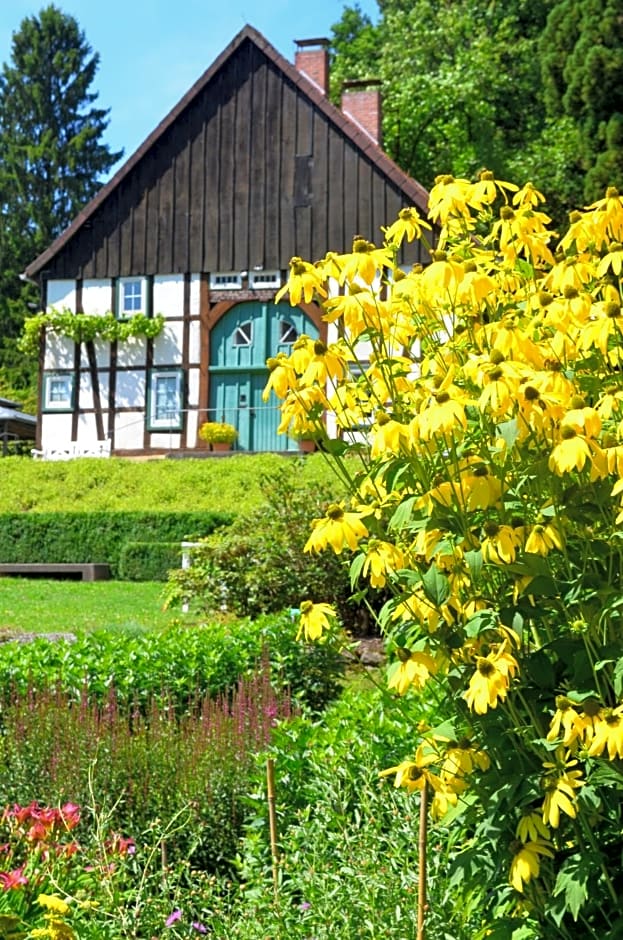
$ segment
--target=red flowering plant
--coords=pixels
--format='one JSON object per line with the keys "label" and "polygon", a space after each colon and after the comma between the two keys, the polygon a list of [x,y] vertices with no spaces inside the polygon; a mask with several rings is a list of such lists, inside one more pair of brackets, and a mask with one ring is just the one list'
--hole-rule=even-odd
{"label": "red flowering plant", "polygon": [[81,821],[81,810],[75,803],[67,802],[58,807],[43,806],[34,801],[25,806],[16,804],[5,807],[0,818],[0,918],[4,918],[0,927],[0,936],[11,929],[16,936],[25,936],[21,929],[30,928],[51,931],[50,919],[56,920],[57,935],[70,938],[75,935],[67,920],[84,905],[84,900],[95,893],[102,874],[112,875],[124,857],[133,853],[134,841],[114,834],[105,841],[102,852],[86,851],[75,838],[75,831]]}
{"label": "red flowering plant", "polygon": [[[463,826],[464,839],[456,838],[452,877],[473,895],[484,891],[482,937],[508,938],[518,929],[522,937],[623,936],[620,910],[623,770],[623,540],[623,198],[613,187],[597,203],[571,214],[567,233],[554,233],[543,207],[544,198],[530,183],[520,189],[485,172],[475,182],[441,175],[430,192],[429,219],[439,234],[428,265],[402,270],[395,259],[403,239],[422,238],[429,225],[411,210],[386,229],[383,249],[357,238],[351,254],[330,254],[313,266],[321,287],[315,296],[336,336],[324,346],[301,336],[291,356],[279,360],[281,382],[269,385],[283,399],[280,431],[315,430],[351,498],[314,523],[306,551],[352,552],[351,581],[360,589],[382,586],[393,595],[377,615],[390,654],[389,685],[413,705],[413,756],[391,769],[395,783],[427,798],[437,824]],[[419,730],[416,699],[434,689],[446,696],[449,719],[440,729]],[[332,618],[309,597],[302,631],[316,636]],[[301,293],[296,281],[290,295],[294,304]]]}

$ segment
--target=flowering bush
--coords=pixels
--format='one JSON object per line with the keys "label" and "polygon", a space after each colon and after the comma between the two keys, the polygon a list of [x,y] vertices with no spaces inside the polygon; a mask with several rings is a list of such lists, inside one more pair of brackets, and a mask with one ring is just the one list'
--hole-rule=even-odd
{"label": "flowering bush", "polygon": [[[518,928],[521,937],[619,936],[623,926],[619,910],[623,772],[623,651],[621,640],[623,545],[623,325],[621,277],[623,266],[623,199],[613,187],[595,204],[573,214],[563,237],[551,231],[541,195],[530,183],[519,189],[484,172],[476,182],[439,176],[430,194],[429,219],[437,236],[429,265],[402,272],[395,260],[403,239],[423,238],[430,225],[408,208],[386,230],[382,248],[356,237],[351,254],[329,254],[315,265],[294,258],[288,288],[293,305],[315,294],[340,337],[328,345],[300,336],[291,353],[270,360],[269,388],[283,398],[281,432],[324,434],[323,411],[340,433],[324,446],[350,495],[315,522],[305,550],[352,551],[352,583],[392,591],[379,617],[391,656],[389,684],[400,696],[439,683],[447,692],[453,717],[440,728],[413,729],[413,755],[386,771],[397,784],[429,797],[433,820],[463,825],[464,841],[455,876],[469,892],[485,884],[489,894],[481,936],[507,938]],[[310,601],[303,611],[305,635],[316,635],[331,620],[328,611]]]}

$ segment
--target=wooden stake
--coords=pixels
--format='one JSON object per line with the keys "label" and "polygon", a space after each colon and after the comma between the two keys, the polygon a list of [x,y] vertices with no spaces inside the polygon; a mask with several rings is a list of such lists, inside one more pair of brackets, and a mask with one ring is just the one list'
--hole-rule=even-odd
{"label": "wooden stake", "polygon": [[277,826],[275,804],[275,787],[274,760],[268,757],[266,766],[267,774],[267,798],[269,818],[273,883],[275,898],[276,901],[278,897],[278,855],[277,832]]}
{"label": "wooden stake", "polygon": [[419,873],[418,896],[417,929],[417,940],[425,940],[426,887],[427,869],[427,820],[428,786],[425,782],[421,792],[418,848],[419,852]]}

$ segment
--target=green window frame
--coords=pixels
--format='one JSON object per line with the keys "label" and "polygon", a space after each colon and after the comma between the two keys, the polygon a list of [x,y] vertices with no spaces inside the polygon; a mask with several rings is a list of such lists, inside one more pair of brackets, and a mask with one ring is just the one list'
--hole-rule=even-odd
{"label": "green window frame", "polygon": [[46,413],[70,413],[74,410],[75,402],[75,373],[67,371],[45,372],[43,376],[42,399],[42,411]]}

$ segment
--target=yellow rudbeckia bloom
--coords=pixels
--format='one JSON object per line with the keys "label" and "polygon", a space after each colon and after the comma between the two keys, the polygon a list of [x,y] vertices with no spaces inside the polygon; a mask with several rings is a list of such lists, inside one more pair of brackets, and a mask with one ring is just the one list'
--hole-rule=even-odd
{"label": "yellow rudbeckia bloom", "polygon": [[352,512],[345,512],[343,506],[334,503],[329,505],[326,516],[322,518],[314,520],[312,524],[313,530],[304,547],[304,552],[320,552],[330,544],[336,554],[340,554],[345,546],[354,551],[357,547],[360,539],[368,535],[368,530],[361,520],[363,514]]}
{"label": "yellow rudbeckia bloom", "polygon": [[331,605],[324,603],[315,604],[309,600],[303,600],[300,605],[300,623],[297,635],[297,640],[304,634],[306,640],[314,641],[320,638],[325,630],[330,629],[330,619],[336,617],[336,613],[334,609]]}
{"label": "yellow rudbeckia bloom", "polygon": [[524,884],[539,875],[541,857],[553,858],[554,854],[551,843],[540,840],[536,840],[523,843],[519,843],[512,861],[509,876],[510,884],[519,892],[523,892]]}

